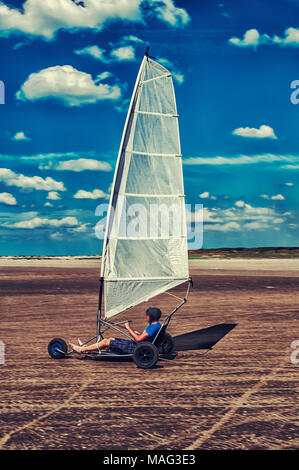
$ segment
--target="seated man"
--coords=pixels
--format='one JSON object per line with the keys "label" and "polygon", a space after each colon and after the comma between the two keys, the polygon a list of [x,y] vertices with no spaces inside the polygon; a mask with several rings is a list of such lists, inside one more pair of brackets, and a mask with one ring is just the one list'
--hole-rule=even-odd
{"label": "seated man", "polygon": [[91,345],[82,346],[82,344],[79,340],[80,345],[77,345],[70,343],[70,347],[75,351],[79,353],[83,353],[91,351],[109,350],[113,352],[124,354],[131,354],[134,350],[136,346],[136,342],[147,341],[152,341],[155,337],[161,327],[161,323],[158,322],[161,316],[161,311],[159,308],[151,307],[146,310],[146,319],[149,324],[142,333],[132,330],[129,323],[126,323],[125,326],[131,336],[132,336],[133,340],[116,338],[111,337],[100,341]]}

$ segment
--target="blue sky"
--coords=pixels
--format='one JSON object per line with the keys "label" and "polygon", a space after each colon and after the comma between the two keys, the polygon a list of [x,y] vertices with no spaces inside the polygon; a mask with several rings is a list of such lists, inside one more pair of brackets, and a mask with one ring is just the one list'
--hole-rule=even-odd
{"label": "blue sky", "polygon": [[299,104],[291,104],[291,82],[298,79],[299,29],[295,19],[299,17],[299,0],[218,1],[144,0],[110,1],[32,0],[12,1],[0,3],[1,80],[5,83],[5,104],[0,106],[0,255],[53,255],[96,254],[101,252],[101,242],[94,236],[94,228],[99,219],[94,213],[97,205],[108,201],[108,195],[129,100],[146,45],[150,44],[151,52],[173,72],[180,123],[186,197],[188,204],[204,204],[204,247],[298,246],[299,152]]}

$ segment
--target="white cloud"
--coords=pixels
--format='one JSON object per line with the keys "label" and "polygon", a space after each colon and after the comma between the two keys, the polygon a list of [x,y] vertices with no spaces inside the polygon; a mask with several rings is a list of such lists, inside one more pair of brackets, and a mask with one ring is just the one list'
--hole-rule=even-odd
{"label": "white cloud", "polygon": [[59,193],[55,191],[50,191],[48,194],[46,199],[51,200],[61,200],[61,197]]}
{"label": "white cloud", "polygon": [[166,58],[162,57],[157,57],[157,60],[164,66],[169,68],[173,68],[174,67],[174,63],[170,60]]}
{"label": "white cloud", "polygon": [[2,182],[8,186],[15,186],[24,189],[32,189],[49,191],[52,190],[65,191],[66,189],[64,186],[63,182],[59,182],[50,177],[44,178],[37,176],[24,176],[26,175],[16,173],[9,169],[5,168],[0,168],[0,182]]}
{"label": "white cloud", "polygon": [[235,206],[240,208],[240,207],[242,208],[246,206],[245,202],[241,200],[239,200],[235,202]]}
{"label": "white cloud", "polygon": [[55,99],[67,106],[79,106],[104,100],[115,100],[119,99],[121,95],[121,91],[119,85],[110,85],[101,83],[97,84],[94,82],[91,75],[85,72],[79,71],[70,65],[65,65],[61,66],[57,65],[52,67],[47,68],[35,73],[30,74],[19,90],[16,94],[17,99],[25,101],[34,101],[42,99]]}
{"label": "white cloud", "polygon": [[284,38],[282,38],[278,36],[274,36],[272,40],[274,44],[278,44],[284,46],[290,46],[299,47],[299,28],[297,28],[289,27],[289,28],[285,30],[284,34],[285,34]]}
{"label": "white cloud", "polygon": [[189,16],[185,9],[181,8],[176,8],[174,4],[173,0],[151,0],[149,3],[153,10],[156,14],[158,18],[166,23],[168,23],[175,27],[181,27],[186,25],[190,20]]}
{"label": "white cloud", "polygon": [[83,190],[78,190],[74,196],[73,197],[77,199],[95,199],[106,198],[107,195],[102,190],[94,189],[94,190],[90,192]]}
{"label": "white cloud", "polygon": [[288,46],[299,47],[299,28],[290,27],[284,31],[285,36],[282,38],[276,35],[272,37],[267,34],[260,34],[258,30],[252,29],[246,31],[242,39],[235,37],[230,38],[228,42],[233,45],[240,47],[253,47],[255,48],[260,45],[273,45]]}
{"label": "white cloud", "polygon": [[257,46],[263,41],[268,40],[268,36],[265,38],[259,34],[258,30],[254,29],[249,29],[251,30],[246,31],[242,39],[236,38],[238,37],[233,37],[229,39],[229,43],[240,47]]}
{"label": "white cloud", "polygon": [[[8,157],[14,160],[17,158],[19,158],[28,162],[33,162],[41,160],[50,160],[62,158],[78,157],[79,155],[78,153],[74,152],[61,152],[63,153],[57,152],[55,153],[53,152],[49,153],[44,153],[20,156],[14,155],[8,155],[0,154],[0,159],[5,159]],[[85,152],[85,154],[90,154],[94,155],[94,152]]]}
{"label": "white cloud", "polygon": [[53,207],[53,204],[49,203],[51,202],[47,202],[43,205],[46,207]]}
{"label": "white cloud", "polygon": [[286,182],[285,185],[290,187],[294,186],[294,183],[290,182]]}
{"label": "white cloud", "polygon": [[127,112],[128,110],[129,104],[130,102],[130,98],[128,98],[123,100],[113,107],[119,112]]}
{"label": "white cloud", "polygon": [[185,79],[185,77],[183,73],[176,71],[172,74],[174,79],[178,84],[180,84],[184,83]]}
{"label": "white cloud", "polygon": [[168,59],[162,57],[158,57],[157,59],[159,63],[160,63],[167,68],[170,69],[170,73],[171,72],[174,79],[178,84],[182,84],[184,82],[185,78],[184,74],[179,70],[178,70],[173,62]]}
{"label": "white cloud", "polygon": [[266,138],[277,139],[276,135],[275,134],[273,128],[267,125],[262,125],[258,128],[242,127],[236,129],[232,131],[232,134],[235,135],[244,137],[249,138]]}
{"label": "white cloud", "polygon": [[112,50],[110,54],[113,57],[118,61],[134,61],[135,59],[135,52],[133,47],[131,46],[124,46]]}
{"label": "white cloud", "polygon": [[[232,207],[226,209],[213,207],[213,209],[203,208],[203,214],[204,230],[213,230],[223,232],[249,230],[262,230],[268,228],[277,229],[277,225],[285,222],[287,217],[291,215],[291,213],[285,213],[281,214],[273,208],[261,207],[255,207],[242,200],[237,200]],[[195,214],[191,214],[193,222],[195,219]]]}
{"label": "white cloud", "polygon": [[128,36],[123,36],[121,41],[124,43],[131,42],[135,43],[136,44],[144,44],[145,42],[144,40],[136,36],[132,35],[126,35]]}
{"label": "white cloud", "polygon": [[113,75],[113,73],[109,71],[105,71],[101,73],[96,76],[96,80],[94,80],[96,84],[97,83],[100,81],[102,81],[108,78],[111,78]]}
{"label": "white cloud", "polygon": [[87,232],[85,231],[89,230],[90,225],[89,223],[85,223],[80,225],[79,226],[72,229],[72,231],[77,232]]}
{"label": "white cloud", "polygon": [[30,140],[25,134],[23,131],[20,131],[16,133],[11,139],[11,140],[18,141],[28,141]]}
{"label": "white cloud", "polygon": [[68,226],[61,226],[57,228],[61,230],[60,231],[52,232],[48,234],[49,238],[55,240],[60,240],[64,238],[70,234],[83,233],[89,232],[89,235],[93,236],[92,225],[93,224],[87,223],[82,223],[78,222],[78,225]]}
{"label": "white cloud", "polygon": [[10,228],[25,229],[33,229],[43,227],[73,227],[79,225],[79,223],[76,217],[65,217],[61,219],[52,219],[36,217],[29,220],[24,220],[8,225],[6,224],[5,226]]}
{"label": "white cloud", "polygon": [[[209,157],[191,157],[182,161],[184,165],[238,165],[249,164],[268,163],[272,163],[299,162],[299,156],[295,155],[288,155],[266,154],[260,155],[240,155],[232,157],[223,156]],[[283,168],[291,169],[295,169],[296,165],[284,165]],[[299,165],[296,166],[299,168]]]}
{"label": "white cloud", "polygon": [[295,165],[287,164],[289,165],[284,165],[283,168],[291,170],[299,170],[299,164]]}
{"label": "white cloud", "polygon": [[215,223],[222,222],[223,220],[223,219],[216,208],[208,209],[207,207],[203,207],[203,221],[207,223]]}
{"label": "white cloud", "polygon": [[246,229],[253,230],[261,230],[266,229],[270,227],[268,224],[259,222],[251,222],[244,224],[244,226]]}
{"label": "white cloud", "polygon": [[103,62],[107,62],[106,58],[105,57],[105,53],[106,51],[104,49],[100,48],[96,45],[90,45],[80,49],[74,50],[74,53],[78,55],[88,55],[94,58]]}
{"label": "white cloud", "polygon": [[[65,0],[26,0],[23,4],[23,12],[19,9],[0,4],[0,23],[1,35],[6,37],[15,34],[22,34],[30,36],[39,36],[46,40],[52,40],[57,32],[62,29],[71,32],[81,29],[91,29],[95,31],[101,31],[105,24],[110,21],[122,20],[126,22],[142,23],[146,14],[153,16],[166,23],[174,27],[182,27],[188,23],[189,17],[185,9],[175,7],[173,0],[132,0],[111,0],[107,1],[103,0],[84,0],[84,2]],[[146,4],[147,8],[142,7]]]}
{"label": "white cloud", "polygon": [[59,232],[53,232],[55,233],[50,233],[49,236],[50,239],[57,240],[61,240],[63,238],[63,234]]}
{"label": "white cloud", "polygon": [[61,161],[55,164],[52,162],[45,164],[40,164],[38,169],[47,170],[52,169],[52,170],[80,172],[86,170],[100,171],[104,171],[108,172],[112,170],[111,165],[107,162],[92,159],[78,158],[80,159],[73,160]]}
{"label": "white cloud", "polygon": [[284,196],[280,194],[274,195],[271,196],[266,194],[262,194],[261,196],[260,194],[260,197],[265,199],[268,200],[285,200],[285,197]]}
{"label": "white cloud", "polygon": [[125,37],[121,40],[122,46],[111,49],[109,53],[104,49],[100,48],[96,45],[90,45],[85,47],[81,49],[73,50],[78,55],[87,55],[106,64],[109,64],[114,62],[127,61],[136,61],[135,53],[135,49],[132,45],[128,45],[124,40]]}
{"label": "white cloud", "polygon": [[206,191],[207,192],[204,192],[200,194],[199,193],[199,197],[203,199],[208,198],[210,197],[210,193]]}
{"label": "white cloud", "polygon": [[204,226],[204,230],[211,230],[223,232],[228,232],[238,230],[241,228],[239,223],[235,222],[226,222],[228,223],[209,225],[205,224]]}
{"label": "white cloud", "polygon": [[5,192],[1,192],[3,193],[0,193],[0,203],[2,203],[11,206],[17,205],[17,201],[15,197],[10,193]]}

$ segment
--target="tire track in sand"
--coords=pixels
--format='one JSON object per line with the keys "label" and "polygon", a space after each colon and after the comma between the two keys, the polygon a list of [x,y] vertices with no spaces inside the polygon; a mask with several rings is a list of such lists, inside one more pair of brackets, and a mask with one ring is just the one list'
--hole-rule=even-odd
{"label": "tire track in sand", "polygon": [[53,408],[48,412],[15,429],[5,434],[0,440],[0,449],[2,449],[5,444],[9,441],[11,437],[20,432],[47,418],[53,414],[69,405],[74,398],[78,395],[88,386],[91,381],[88,381],[83,384],[73,393],[60,405],[58,405]]}
{"label": "tire track in sand", "polygon": [[271,370],[270,373],[260,379],[254,386],[249,389],[240,397],[233,404],[217,423],[216,423],[208,430],[203,432],[201,436],[195,440],[187,447],[183,450],[191,450],[200,449],[203,443],[205,442],[227,422],[231,419],[234,414],[244,405],[251,395],[260,390],[260,388],[270,381],[274,379],[280,370],[284,365],[285,359],[281,364]]}

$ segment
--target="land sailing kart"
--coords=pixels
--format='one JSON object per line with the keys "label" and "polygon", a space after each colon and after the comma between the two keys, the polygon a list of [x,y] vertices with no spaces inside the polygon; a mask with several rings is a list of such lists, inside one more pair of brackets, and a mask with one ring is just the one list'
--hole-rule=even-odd
{"label": "land sailing kart", "polygon": [[[99,306],[97,320],[97,334],[83,345],[95,339],[99,341],[110,327],[132,339],[125,331],[124,322],[114,323],[109,319],[115,315],[167,291],[183,283],[188,282],[187,292],[184,299],[180,299],[180,304],[165,318],[160,329],[152,342],[145,341],[137,343],[133,353],[121,357],[132,357],[139,368],[152,368],[156,363],[160,355],[170,354],[173,349],[173,340],[166,330],[174,313],[185,304],[191,283],[188,268],[187,237],[182,164],[177,111],[172,76],[168,70],[149,56],[147,48],[138,73],[127,116],[119,150],[109,204],[103,248],[100,283]],[[66,341],[55,337],[48,345],[48,352],[52,358],[59,359],[70,355],[75,351],[68,351]],[[138,232],[128,229],[136,213],[136,206],[143,207],[137,225],[145,230]],[[90,353],[93,357],[120,357],[116,352],[102,351]],[[164,222],[172,215],[172,225],[165,234]],[[152,220],[153,208],[157,208],[157,220]],[[167,217],[160,213],[161,207],[166,210]]]}
{"label": "land sailing kart", "polygon": [[[162,324],[160,329],[154,338],[152,342],[145,341],[139,342],[141,343],[136,342],[136,346],[132,354],[128,354],[106,351],[85,352],[86,355],[96,358],[122,358],[133,359],[138,368],[146,369],[153,368],[156,364],[160,356],[168,357],[174,351],[174,342],[172,337],[166,330],[173,315],[188,301],[185,297],[182,302],[168,315],[166,317]],[[74,353],[74,350],[69,351],[66,343],[62,338],[53,338],[48,345],[48,351],[50,356],[55,359],[62,359]],[[100,319],[100,323],[104,327],[103,331],[99,330],[99,335],[96,335],[85,342],[84,345],[86,345],[97,338],[103,338],[103,334],[110,328],[122,333],[132,339],[126,332],[121,330],[125,321],[114,323]]]}

